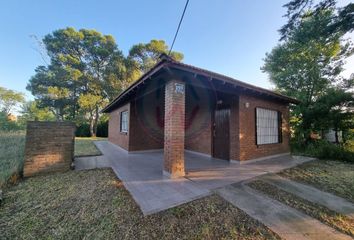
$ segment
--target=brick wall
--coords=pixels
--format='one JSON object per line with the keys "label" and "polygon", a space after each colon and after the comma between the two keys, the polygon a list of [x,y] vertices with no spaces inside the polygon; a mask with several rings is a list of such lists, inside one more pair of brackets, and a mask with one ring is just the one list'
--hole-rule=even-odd
{"label": "brick wall", "polygon": [[[120,132],[120,113],[123,111],[128,111],[129,117],[130,115],[130,105],[129,103],[127,104],[122,106],[115,110],[111,112],[109,117],[108,136],[108,140],[113,143],[127,150],[129,150],[129,134]],[[128,133],[129,133],[131,128],[130,125],[130,120],[129,118],[129,122]]]}
{"label": "brick wall", "polygon": [[[238,96],[225,96],[225,102],[230,104],[230,159],[235,160],[247,160],[282,153],[289,152],[289,110],[287,104],[269,100],[262,98],[242,94]],[[109,128],[109,141],[120,146],[129,151],[147,150],[164,148],[164,135],[166,132],[157,119],[156,112],[156,108],[160,109],[160,115],[164,114],[164,109],[167,105],[164,98],[156,98],[154,91],[150,96],[142,98],[146,107],[143,121],[138,108],[140,105],[134,100],[110,113]],[[197,100],[191,98],[191,94],[186,91],[185,98],[185,122],[186,126],[184,144],[185,149],[212,155],[212,132],[211,125],[205,123],[205,116],[209,116],[210,124],[212,119],[212,111],[209,104],[214,104],[207,101],[203,96]],[[281,111],[283,119],[282,129],[283,133],[282,135],[283,139],[282,143],[262,145],[256,145],[255,134],[255,107],[261,107],[274,110]],[[119,113],[127,109],[130,113],[128,134],[120,133],[120,117]],[[154,126],[156,132],[161,131],[159,134],[151,133],[149,127],[153,125],[160,124],[160,129],[158,130],[158,126]],[[198,110],[196,115],[192,117],[194,108],[197,104]],[[195,133],[196,127],[201,124],[205,125]],[[171,110],[167,109],[165,114],[171,114]],[[245,107],[245,102],[249,102],[249,108]],[[165,120],[164,124],[171,123],[171,118],[167,123]],[[188,121],[192,118],[192,122]]]}
{"label": "brick wall", "polygon": [[[136,100],[132,100],[130,103],[119,108],[110,113],[109,126],[109,141],[129,151],[138,151],[160,149],[164,149],[164,94],[157,96],[156,92],[141,97],[140,95]],[[195,91],[198,95],[199,99],[194,99],[190,94],[186,93],[186,120],[187,124],[185,138],[185,149],[203,153],[211,155],[211,149],[212,141],[211,122],[212,112],[208,97],[205,92],[197,89]],[[119,132],[120,117],[119,116],[120,112],[128,109],[130,114],[128,135]]]}
{"label": "brick wall", "polygon": [[212,110],[215,104],[215,101],[206,88],[202,89],[198,87],[190,86],[192,87],[187,87],[186,96],[186,111],[186,121],[185,144],[185,149],[203,153],[206,154],[211,155],[212,147],[212,132],[211,130]]}
{"label": "brick wall", "polygon": [[190,138],[186,139],[185,148],[187,150],[189,150],[206,154],[211,155],[211,147],[212,145],[211,140],[212,142],[211,133],[211,126],[209,125],[207,125],[196,134],[195,134],[193,138]]}
{"label": "brick wall", "polygon": [[135,151],[148,150],[161,149],[163,148],[164,134],[163,124],[164,118],[164,93],[156,97],[156,92],[152,92],[152,93],[145,96],[132,101],[130,105],[131,111],[130,121],[129,144],[129,151]]}
{"label": "brick wall", "polygon": [[[184,156],[185,134],[185,97],[184,82],[179,81],[175,80],[170,80],[165,87],[165,101],[164,138],[164,173],[169,174],[171,178],[185,175],[184,174]],[[183,86],[183,92],[177,91],[178,86]]]}
{"label": "brick wall", "polygon": [[[240,95],[239,100],[239,136],[240,152],[232,155],[234,160],[246,160],[258,158],[276,154],[285,153],[290,151],[289,144],[289,112],[288,105],[276,101],[272,101],[254,97],[245,95]],[[260,107],[268,109],[282,112],[282,143],[269,144],[263,145],[256,145],[255,133],[256,129],[255,120],[255,107]],[[247,101],[250,105],[247,109],[245,105]],[[236,157],[239,155],[239,158]]]}
{"label": "brick wall", "polygon": [[35,121],[33,122],[27,122],[27,128],[25,150],[24,173],[25,177],[51,172],[62,171],[69,170],[73,159],[74,148],[75,126],[72,122],[41,122]]}

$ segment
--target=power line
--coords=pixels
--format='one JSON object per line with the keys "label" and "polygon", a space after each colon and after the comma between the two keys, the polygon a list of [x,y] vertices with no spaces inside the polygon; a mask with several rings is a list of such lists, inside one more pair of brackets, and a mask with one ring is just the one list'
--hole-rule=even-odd
{"label": "power line", "polygon": [[181,17],[179,22],[178,27],[175,34],[171,47],[169,51],[168,55],[170,55],[174,45],[176,39],[181,25],[183,19],[185,14],[185,12],[187,8],[189,1],[190,0],[187,0],[185,6]]}

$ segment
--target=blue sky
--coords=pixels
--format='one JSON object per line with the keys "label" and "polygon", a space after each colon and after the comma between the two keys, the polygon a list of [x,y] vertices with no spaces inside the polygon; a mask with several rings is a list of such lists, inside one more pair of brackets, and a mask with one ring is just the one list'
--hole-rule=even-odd
{"label": "blue sky", "polygon": [[[0,86],[24,92],[28,99],[32,98],[31,94],[25,90],[27,82],[34,73],[36,66],[45,64],[36,50],[37,46],[31,35],[42,37],[56,29],[68,27],[94,29],[103,33],[113,35],[120,49],[126,54],[133,44],[150,41],[152,39],[163,39],[170,45],[186,0],[154,0],[144,1],[140,0],[119,1],[115,0],[109,1],[104,0],[98,1],[89,0],[83,1],[72,0],[52,1],[42,0],[22,1],[13,0],[2,2],[0,10],[0,27],[1,31],[0,46]],[[246,82],[267,88],[271,88],[267,75],[260,70],[266,52],[270,51],[277,43],[279,36],[277,30],[287,21],[283,16],[286,10],[281,6],[289,0],[274,0],[270,1],[258,0],[249,1],[233,0],[190,0],[189,4],[174,50],[183,52],[185,56],[184,62],[190,64],[230,76]],[[348,60],[346,76],[354,71],[354,58]],[[340,5],[347,4],[350,0],[340,0]]]}

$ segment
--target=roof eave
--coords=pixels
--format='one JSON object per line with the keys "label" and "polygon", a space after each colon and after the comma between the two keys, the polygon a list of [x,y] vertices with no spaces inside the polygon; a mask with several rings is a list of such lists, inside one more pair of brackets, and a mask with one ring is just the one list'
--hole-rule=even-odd
{"label": "roof eave", "polygon": [[112,101],[100,111],[103,113],[108,113],[114,105],[116,103],[137,86],[144,81],[149,78],[162,68],[165,66],[166,60],[163,60],[158,63],[152,68],[147,72],[140,77],[139,79],[134,82],[126,89],[121,93]]}
{"label": "roof eave", "polygon": [[186,64],[175,61],[170,58],[163,57],[160,62],[159,62],[152,68],[133,83],[125,90],[120,94],[111,102],[105,107],[100,111],[103,113],[110,113],[113,109],[115,104],[125,96],[137,86],[152,76],[163,67],[174,67],[182,70],[191,72],[213,78],[219,80],[223,81],[227,81],[228,83],[236,85],[242,87],[246,89],[253,90],[270,96],[275,97],[289,103],[296,104],[302,103],[299,100],[277,93],[270,90],[266,89],[234,79],[227,76],[196,67]]}
{"label": "roof eave", "polygon": [[267,94],[271,96],[278,97],[278,98],[293,104],[299,104],[300,102],[299,100],[280,94],[273,91],[256,86],[255,86],[251,84],[240,81],[224,75],[213,72],[203,69],[202,69],[182,63],[178,62],[173,62],[170,67],[176,67],[181,70],[190,71],[199,75],[200,75],[213,78],[219,80],[223,81],[227,81],[228,83],[252,90],[258,91],[258,92]]}

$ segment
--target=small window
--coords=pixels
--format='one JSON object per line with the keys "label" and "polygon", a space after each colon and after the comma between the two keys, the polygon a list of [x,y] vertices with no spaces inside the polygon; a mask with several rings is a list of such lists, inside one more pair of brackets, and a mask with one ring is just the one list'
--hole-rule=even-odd
{"label": "small window", "polygon": [[256,144],[259,145],[265,144],[280,143],[282,140],[282,133],[281,128],[282,120],[281,112],[276,111],[262,108],[256,108]]}
{"label": "small window", "polygon": [[128,111],[124,111],[120,113],[120,132],[127,133],[128,131]]}

